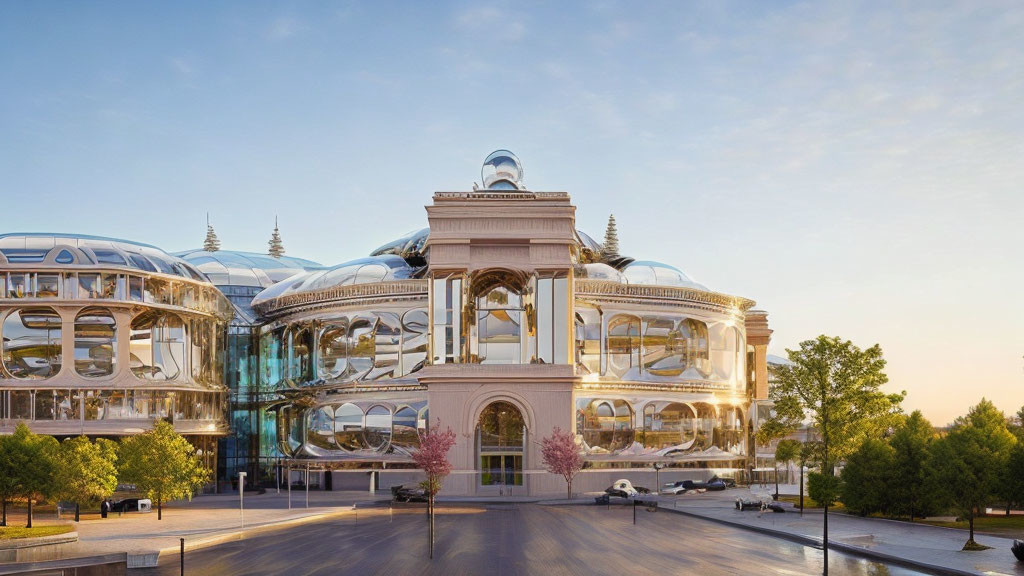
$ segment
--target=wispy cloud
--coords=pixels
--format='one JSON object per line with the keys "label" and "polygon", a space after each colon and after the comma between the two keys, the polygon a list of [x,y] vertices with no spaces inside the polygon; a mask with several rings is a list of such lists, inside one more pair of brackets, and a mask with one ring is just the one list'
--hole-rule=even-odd
{"label": "wispy cloud", "polygon": [[286,16],[275,19],[271,24],[266,35],[268,39],[279,41],[291,38],[303,31],[306,27],[302,22],[295,18]]}
{"label": "wispy cloud", "polygon": [[492,6],[469,8],[455,15],[455,27],[466,32],[473,32],[486,34],[496,39],[509,42],[519,41],[525,36],[527,29],[520,12],[516,12]]}

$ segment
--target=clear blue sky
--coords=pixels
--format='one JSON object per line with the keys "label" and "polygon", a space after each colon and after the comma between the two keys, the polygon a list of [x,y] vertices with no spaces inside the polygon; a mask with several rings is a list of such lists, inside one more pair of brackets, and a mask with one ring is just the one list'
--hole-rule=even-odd
{"label": "clear blue sky", "polygon": [[623,253],[673,263],[715,290],[751,297],[770,313],[778,353],[820,333],[840,335],[864,346],[879,342],[887,353],[892,389],[909,391],[907,405],[944,424],[986,394],[1009,412],[1024,404],[1024,347],[1021,248],[1024,244],[1024,5],[1018,2],[814,3],[648,2],[524,3],[6,2],[0,2],[0,230],[81,232],[141,240],[175,252],[201,245],[207,210],[226,249],[264,251],[276,213],[288,253],[330,264],[360,256],[405,231],[425,226],[424,206],[434,190],[469,189],[489,151],[508,147],[522,158],[530,189],[570,191],[578,207],[578,226],[599,238],[610,211],[617,216]]}

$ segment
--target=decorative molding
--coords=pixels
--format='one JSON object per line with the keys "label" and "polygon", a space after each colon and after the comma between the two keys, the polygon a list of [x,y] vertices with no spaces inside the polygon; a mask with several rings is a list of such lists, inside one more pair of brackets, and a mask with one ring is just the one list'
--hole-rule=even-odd
{"label": "decorative molding", "polygon": [[664,303],[694,305],[710,310],[732,314],[742,318],[744,313],[755,305],[754,301],[740,297],[689,288],[649,285],[624,284],[612,281],[585,279],[576,279],[574,291],[577,297],[581,296],[601,300],[624,303],[647,304],[660,300]]}
{"label": "decorative molding", "polygon": [[279,316],[295,309],[315,306],[319,308],[336,305],[374,304],[426,299],[429,281],[421,279],[413,279],[329,287],[318,290],[282,296],[253,306],[254,310],[262,316],[269,317]]}

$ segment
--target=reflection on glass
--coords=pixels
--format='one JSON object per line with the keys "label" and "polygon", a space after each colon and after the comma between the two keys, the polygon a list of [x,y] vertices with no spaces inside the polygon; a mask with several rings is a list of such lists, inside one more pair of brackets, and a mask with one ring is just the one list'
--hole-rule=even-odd
{"label": "reflection on glass", "polygon": [[630,446],[634,440],[633,411],[629,403],[623,400],[587,399],[582,398],[577,401],[577,432],[582,431],[585,447],[590,453],[601,454],[614,452]]}
{"label": "reflection on glass", "polygon": [[131,326],[130,346],[131,352],[130,368],[135,375],[150,380],[162,381],[177,379],[186,365],[187,345],[187,335],[184,320],[173,314],[152,310],[143,313],[133,319]]}
{"label": "reflection on glass", "polygon": [[425,309],[418,309],[406,312],[403,317],[402,344],[402,375],[410,374],[420,369],[426,363],[428,339],[428,328],[429,318]]}
{"label": "reflection on glass", "polygon": [[312,329],[304,325],[300,325],[289,329],[288,334],[288,378],[296,382],[304,382],[312,379]]}
{"label": "reflection on glass", "polygon": [[481,414],[477,428],[477,441],[480,458],[481,474],[480,479],[482,485],[502,484],[507,485],[522,485],[522,455],[524,450],[525,432],[525,423],[521,413],[515,405],[504,401],[497,401],[488,405]]}
{"label": "reflection on glass", "polygon": [[364,448],[362,441],[363,412],[356,404],[347,403],[335,409],[334,428],[336,444],[343,449],[350,451],[360,450]]}
{"label": "reflection on glass", "polygon": [[38,379],[47,378],[58,373],[62,363],[61,342],[61,319],[54,310],[47,308],[30,308],[11,311],[4,319],[2,330],[3,342],[2,362],[5,369],[12,377],[20,379]]}
{"label": "reflection on glass", "polygon": [[639,318],[629,315],[616,315],[608,322],[608,340],[607,344],[608,356],[608,372],[619,377],[635,377],[639,374],[640,354],[640,323]]}
{"label": "reflection on glass", "polygon": [[478,361],[482,364],[517,364],[522,362],[522,322],[524,317],[521,296],[504,285],[497,285],[477,298]]}
{"label": "reflection on glass", "polygon": [[377,405],[368,410],[365,417],[364,440],[367,447],[374,450],[383,450],[387,445],[391,437],[391,422],[392,418],[390,410],[383,406]]}
{"label": "reflection on glass", "polygon": [[10,412],[10,418],[16,420],[30,420],[32,407],[32,392],[29,390],[12,390],[9,392]]}
{"label": "reflection on glass", "polygon": [[87,308],[78,314],[75,321],[75,341],[74,348],[75,368],[77,373],[85,377],[101,377],[113,374],[116,363],[116,323],[110,312],[99,308]]}
{"label": "reflection on glass", "polygon": [[25,298],[31,296],[31,286],[28,273],[9,273],[7,298]]}
{"label": "reflection on glass", "polygon": [[419,441],[417,431],[417,411],[408,406],[404,406],[395,412],[393,419],[393,436],[392,443],[398,446],[411,448],[418,447]]}
{"label": "reflection on glass", "polygon": [[307,421],[307,442],[311,445],[322,449],[331,450],[337,449],[334,431],[334,409],[330,406],[322,406],[310,411]]}
{"label": "reflection on glass", "polygon": [[41,273],[36,276],[36,296],[42,298],[54,298],[58,297],[60,282],[60,275],[56,274],[45,274]]}
{"label": "reflection on glass", "polygon": [[53,390],[35,390],[35,408],[34,419],[38,421],[50,421],[55,420],[55,400]]}

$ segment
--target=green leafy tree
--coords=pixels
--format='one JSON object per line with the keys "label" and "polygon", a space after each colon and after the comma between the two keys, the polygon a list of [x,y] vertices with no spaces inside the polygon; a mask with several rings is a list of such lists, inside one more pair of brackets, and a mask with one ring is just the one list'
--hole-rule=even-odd
{"label": "green leafy tree", "polygon": [[172,425],[164,421],[157,421],[153,429],[144,433],[123,438],[120,445],[118,463],[121,480],[135,485],[138,491],[157,502],[158,520],[162,518],[162,503],[169,500],[185,498],[191,499],[193,493],[209,481],[212,475],[210,470],[203,465],[193,446],[173,429]]}
{"label": "green leafy tree", "polygon": [[804,509],[804,496],[805,492],[804,481],[804,469],[817,461],[817,455],[820,449],[819,443],[814,441],[808,441],[801,444],[800,450],[797,456],[799,467],[800,482],[799,495],[799,508],[802,516]]}
{"label": "green leafy tree", "polygon": [[75,501],[75,522],[79,521],[80,504],[96,504],[114,492],[117,486],[117,443],[106,439],[97,439],[94,443],[84,436],[65,439],[61,444],[57,455],[56,488],[56,496],[61,500]]}
{"label": "green leafy tree", "polygon": [[1011,505],[1024,506],[1024,442],[1019,441],[1012,450],[1005,468],[1004,483],[1005,490],[1004,495],[1007,501],[1007,513],[1008,515]]}
{"label": "green leafy tree", "polygon": [[0,526],[7,526],[7,505],[9,501],[17,496],[17,482],[16,473],[9,446],[12,436],[6,435],[0,435],[0,510]]}
{"label": "green leafy tree", "polygon": [[859,448],[848,456],[841,477],[840,494],[842,503],[847,510],[863,516],[878,512],[890,512],[891,489],[895,456],[893,448],[881,439],[867,438]]}
{"label": "green leafy tree", "polygon": [[789,475],[788,471],[791,463],[798,458],[802,443],[793,439],[782,439],[776,447],[775,456],[775,465],[776,487],[775,499],[777,500],[779,496],[778,471],[778,464],[783,462],[786,466],[787,472],[787,482],[789,479]]}
{"label": "green leafy tree", "polygon": [[838,482],[834,481],[834,468],[867,437],[876,437],[899,421],[900,407],[904,394],[886,394],[880,388],[889,380],[884,372],[885,362],[879,345],[862,350],[849,341],[822,335],[815,339],[802,342],[798,350],[787,350],[791,364],[776,367],[775,382],[770,392],[776,414],[774,418],[786,422],[809,420],[821,439],[819,454],[822,474],[828,478],[816,481],[816,485],[825,491],[820,494],[826,500],[817,500],[824,505],[823,527],[824,573],[828,572],[828,508],[838,491]]}
{"label": "green leafy tree", "polygon": [[4,447],[15,485],[14,495],[26,499],[28,507],[26,528],[32,528],[34,502],[46,498],[52,494],[56,485],[54,478],[56,470],[56,457],[59,447],[58,442],[51,436],[34,434],[24,423],[19,423],[14,432],[7,440]]}
{"label": "green leafy tree", "polygon": [[985,506],[998,497],[1010,455],[1017,442],[1015,437],[1007,429],[1004,415],[989,400],[983,399],[979,404],[971,408],[967,415],[957,418],[950,432],[943,438],[935,442],[931,452],[930,465],[933,488],[946,504],[968,519],[969,527],[969,537],[963,550],[973,550],[983,548],[974,541],[974,521],[976,516],[984,511]]}
{"label": "green leafy tree", "polygon": [[927,484],[928,476],[928,461],[932,442],[935,440],[936,434],[930,422],[924,418],[920,411],[914,411],[894,433],[888,442],[893,449],[893,473],[891,489],[894,513],[909,515],[911,522],[917,517],[923,517],[933,514],[935,509],[935,499]]}

